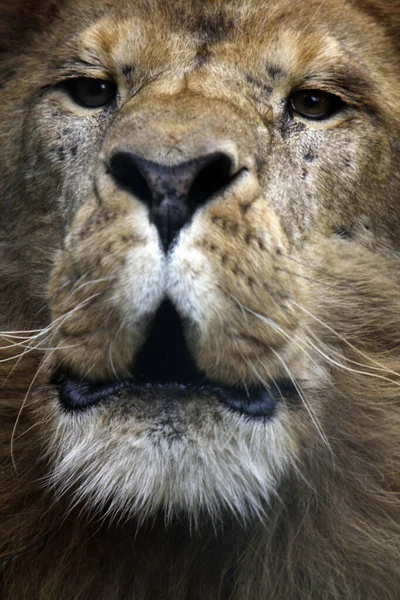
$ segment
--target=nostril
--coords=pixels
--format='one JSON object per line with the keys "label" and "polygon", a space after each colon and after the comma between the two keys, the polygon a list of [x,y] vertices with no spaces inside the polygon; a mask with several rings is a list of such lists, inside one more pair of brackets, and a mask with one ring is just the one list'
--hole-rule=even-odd
{"label": "nostril", "polygon": [[223,190],[231,182],[234,177],[232,174],[232,160],[228,155],[221,153],[212,154],[212,160],[206,164],[203,168],[199,170],[192,184],[189,189],[187,199],[191,205],[201,205],[205,203],[215,194]]}
{"label": "nostril", "polygon": [[190,221],[194,213],[212,197],[224,191],[239,175],[245,167],[235,171],[234,160],[226,152],[214,152],[172,165],[163,164],[125,150],[116,150],[111,156],[107,164],[108,172],[121,189],[125,189],[136,198],[146,204],[149,210],[149,219],[158,229],[163,247],[166,251],[181,228]]}
{"label": "nostril", "polygon": [[109,171],[119,186],[127,190],[139,199],[151,206],[153,199],[152,192],[146,179],[139,170],[135,156],[127,152],[117,152],[111,156],[109,163]]}

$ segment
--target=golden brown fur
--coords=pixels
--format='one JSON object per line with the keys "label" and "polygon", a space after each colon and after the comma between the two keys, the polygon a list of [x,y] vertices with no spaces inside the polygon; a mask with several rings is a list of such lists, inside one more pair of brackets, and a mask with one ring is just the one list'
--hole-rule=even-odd
{"label": "golden brown fur", "polygon": [[[400,183],[399,179],[400,135],[399,0],[231,0],[48,1],[0,3],[0,292],[0,600],[398,600],[400,596]],[[68,410],[59,399],[60,385],[51,378],[57,370],[92,383],[128,378],[147,337],[153,317],[167,297],[183,321],[188,352],[202,373],[221,386],[250,389],[286,382],[272,418],[256,418],[226,409],[211,388],[141,393],[124,388],[87,410]],[[204,196],[166,254],[139,189],[123,184],[111,157],[127,151],[176,174],[173,186],[184,186],[178,175],[214,151],[230,159],[230,175],[209,198]],[[111,78],[120,90],[114,104],[90,110],[76,104],[62,85],[66,78]],[[328,119],[310,120],[289,108],[288,99],[299,89],[321,90],[339,96],[345,105]]]}

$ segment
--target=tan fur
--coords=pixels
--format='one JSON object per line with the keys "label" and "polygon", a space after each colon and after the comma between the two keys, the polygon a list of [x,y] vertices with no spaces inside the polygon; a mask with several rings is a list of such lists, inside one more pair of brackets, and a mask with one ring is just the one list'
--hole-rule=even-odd
{"label": "tan fur", "polygon": [[[238,0],[49,1],[0,3],[0,289],[0,600],[219,600],[398,600],[400,596],[400,180],[400,61],[398,35],[400,8],[399,0]],[[167,400],[162,393],[139,397],[127,389],[80,413],[63,410],[51,377],[57,367],[94,382],[127,376],[147,337],[153,316],[167,297],[183,319],[188,349],[198,368],[220,385],[252,387],[284,380],[295,382],[297,397],[283,395],[271,420],[253,419],[227,409],[208,391],[182,392]],[[110,177],[110,157],[120,149],[173,168],[218,151],[229,157],[234,178],[195,211],[168,253],[164,252],[144,201]],[[91,110],[76,105],[61,84],[67,77],[111,78],[119,87],[118,105]],[[348,108],[327,120],[313,121],[289,112],[287,100],[296,89],[322,90],[341,96]]]}

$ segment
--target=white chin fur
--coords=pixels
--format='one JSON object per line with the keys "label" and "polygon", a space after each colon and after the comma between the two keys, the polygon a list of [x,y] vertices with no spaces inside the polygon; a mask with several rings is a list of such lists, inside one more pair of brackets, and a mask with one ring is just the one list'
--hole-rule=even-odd
{"label": "white chin fur", "polygon": [[[88,512],[118,520],[126,520],[132,517],[142,520],[154,516],[162,509],[168,521],[175,515],[185,514],[195,525],[199,516],[205,513],[213,520],[218,519],[226,509],[243,521],[263,515],[282,475],[295,454],[293,439],[283,407],[279,407],[271,421],[255,420],[230,412],[213,400],[205,403],[204,411],[195,400],[189,400],[180,406],[176,423],[167,413],[157,421],[152,417],[141,419],[125,412],[110,411],[110,406],[99,406],[84,413],[72,414],[59,411],[57,401],[53,406],[52,417],[58,424],[48,450],[52,464],[48,484],[58,495],[69,498],[71,505],[83,505]],[[197,415],[198,422],[193,422],[192,415]]]}

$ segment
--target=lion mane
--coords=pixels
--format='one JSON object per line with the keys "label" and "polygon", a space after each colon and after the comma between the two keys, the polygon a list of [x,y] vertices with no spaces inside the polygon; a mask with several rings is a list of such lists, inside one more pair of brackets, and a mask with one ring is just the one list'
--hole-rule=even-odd
{"label": "lion mane", "polygon": [[0,2],[0,600],[399,600],[400,590],[400,61],[398,0],[212,0],[26,1]]}

